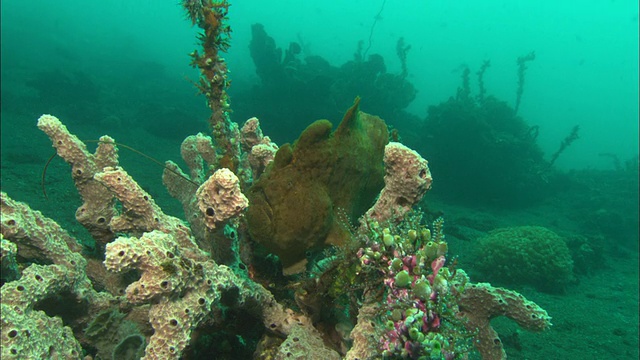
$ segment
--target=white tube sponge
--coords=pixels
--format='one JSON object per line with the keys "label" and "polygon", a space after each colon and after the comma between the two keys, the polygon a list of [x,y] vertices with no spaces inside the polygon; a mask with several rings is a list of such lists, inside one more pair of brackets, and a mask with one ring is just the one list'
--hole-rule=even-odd
{"label": "white tube sponge", "polygon": [[416,152],[398,142],[390,142],[385,147],[384,161],[385,165],[385,185],[373,207],[365,214],[365,219],[376,220],[380,222],[402,218],[413,206],[420,201],[425,193],[431,188],[432,179],[427,160],[423,158]]}
{"label": "white tube sponge", "polygon": [[238,178],[230,169],[223,168],[218,170],[198,188],[196,195],[199,209],[204,215],[204,219],[206,226],[210,229],[215,229],[217,224],[239,215],[248,205],[248,199],[241,191]]}

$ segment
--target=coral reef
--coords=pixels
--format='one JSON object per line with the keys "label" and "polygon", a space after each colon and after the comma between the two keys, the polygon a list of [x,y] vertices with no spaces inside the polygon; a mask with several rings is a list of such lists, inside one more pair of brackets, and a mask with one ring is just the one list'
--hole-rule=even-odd
{"label": "coral reef", "polygon": [[[296,296],[306,316],[281,306],[267,289],[248,278],[241,268],[218,264],[199,245],[200,241],[180,219],[166,215],[156,203],[122,168],[109,166],[93,170],[92,180],[98,182],[111,197],[114,212],[108,223],[109,232],[121,235],[105,244],[104,267],[116,277],[135,277],[123,290],[95,291],[77,242],[52,221],[2,195],[3,266],[14,268],[13,261],[27,259],[33,263],[6,278],[2,287],[3,355],[10,359],[26,352],[35,357],[55,355],[65,358],[78,358],[91,345],[96,355],[133,356],[144,353],[143,359],[179,359],[191,347],[198,329],[221,320],[218,308],[239,308],[261,321],[267,334],[258,352],[281,358],[301,358],[311,351],[319,358],[370,358],[379,355],[406,357],[423,356],[460,357],[469,352],[472,342],[488,359],[503,353],[488,320],[503,315],[518,321],[525,329],[540,330],[549,325],[546,313],[517,294],[483,284],[471,286],[465,272],[446,262],[448,247],[444,237],[442,219],[423,226],[419,214],[410,211],[429,188],[432,179],[425,159],[399,143],[389,143],[385,148],[386,177],[377,202],[366,214],[355,231],[336,214],[330,219],[348,235],[337,248],[343,251],[316,264],[317,274],[309,278],[306,295]],[[386,142],[384,127],[373,126],[353,142],[348,139],[368,121],[380,125],[382,121],[357,111],[357,102],[331,137],[330,128],[322,121],[292,147],[285,145],[291,158],[280,159],[280,152],[254,186],[270,192],[261,179],[284,166],[314,164],[340,145],[336,142],[325,148],[318,144],[336,139],[356,156]],[[175,182],[179,177],[193,203],[208,202],[193,223],[206,223],[209,210],[228,215],[209,223],[217,227],[236,220],[246,203],[234,174],[227,169],[219,169],[204,181],[205,163],[212,153],[210,142],[205,136],[191,138],[193,148],[182,155],[191,159],[192,175],[204,190],[194,190],[194,182],[171,172]],[[54,144],[62,155],[69,157],[67,143],[56,139],[76,139],[55,117],[42,116]],[[39,310],[55,296],[72,297],[73,314]],[[332,169],[346,178],[351,173],[369,174],[358,163],[342,156]],[[321,310],[346,297],[354,297],[346,320],[334,309],[322,316]],[[27,349],[25,343],[34,330],[51,335],[48,339],[63,336],[68,342],[42,341]],[[255,123],[247,126],[246,146],[263,143]],[[314,167],[301,167],[330,184],[342,184]],[[86,160],[85,151],[75,151],[81,161],[72,162],[72,174],[78,175],[79,164]],[[346,212],[357,210],[358,198],[340,204]],[[542,323],[527,323],[521,319],[534,314]],[[323,339],[332,334],[339,337],[330,347]],[[116,154],[115,142],[108,138],[109,153]],[[86,149],[80,141],[71,141],[75,149]],[[331,332],[325,324],[338,321]],[[34,324],[33,329],[21,329],[27,324]],[[113,334],[104,342],[102,334]],[[349,192],[363,191],[346,186]],[[86,184],[77,180],[79,190]],[[381,178],[381,170],[373,170]]]}
{"label": "coral reef", "polygon": [[[379,318],[385,327],[381,339],[382,354],[387,357],[418,358],[424,356],[432,358],[453,358],[460,357],[469,351],[471,335],[467,333],[463,322],[457,317],[459,297],[468,279],[465,273],[452,267],[445,267],[447,247],[443,234],[438,232],[441,227],[435,226],[433,235],[429,228],[417,226],[421,219],[409,217],[403,228],[382,228],[382,242],[385,248],[378,264],[375,253],[373,259],[363,260],[363,265],[382,268],[386,295],[384,310]],[[367,244],[373,251],[375,243]],[[391,241],[384,239],[391,237]]]}
{"label": "coral reef", "polygon": [[[199,246],[201,242],[181,220],[165,214],[150,196],[122,168],[109,166],[93,170],[92,180],[100,183],[115,205],[107,229],[119,237],[105,244],[104,267],[115,276],[133,278],[121,292],[116,289],[96,292],[79,244],[54,222],[2,194],[3,266],[14,268],[17,260],[19,273],[2,279],[2,356],[10,359],[25,354],[32,357],[80,358],[91,348],[96,356],[140,356],[144,359],[176,359],[186,355],[201,329],[222,320],[222,308],[240,309],[254,318],[266,331],[256,356],[271,354],[276,358],[303,358],[312,352],[312,358],[370,358],[382,355],[398,357],[428,356],[458,358],[468,353],[473,342],[488,360],[502,353],[488,320],[503,315],[514,319],[527,329],[540,330],[548,326],[547,314],[515,293],[482,284],[471,286],[465,272],[446,262],[448,247],[444,238],[442,219],[423,226],[420,214],[409,211],[428,190],[431,180],[426,161],[409,149],[395,142],[386,146],[384,187],[379,194],[379,201],[360,222],[360,228],[351,231],[348,224],[334,219],[347,235],[336,254],[316,264],[317,271],[297,297],[306,315],[284,308],[266,288],[250,279],[242,268],[218,264]],[[280,152],[254,186],[270,191],[261,179],[284,166],[316,164],[340,144],[329,142],[337,138],[354,156],[386,143],[386,128],[375,127],[382,121],[357,111],[357,102],[331,137],[326,122],[318,122],[298,141],[282,160]],[[204,181],[205,161],[212,153],[209,139],[195,136],[190,142],[195,146],[182,154],[191,159],[192,175],[206,190],[193,190],[195,181],[171,172],[174,182],[179,178],[194,202],[209,201],[194,223],[205,223],[209,209],[237,218],[218,218],[210,224],[217,226],[236,221],[245,202],[234,174],[221,168]],[[339,183],[351,173],[372,175],[359,163],[342,156],[332,169],[343,177],[337,180],[313,167],[303,168],[331,184]],[[57,151],[71,159],[65,142],[57,139],[76,139],[56,118],[42,116]],[[350,297],[347,315],[336,308],[323,315],[322,310]],[[72,299],[65,307],[47,305],[53,296]],[[86,160],[85,151],[76,151],[81,161],[72,162],[72,174],[78,175],[79,164]],[[357,209],[357,196],[339,204],[346,211]],[[260,136],[247,136],[246,145],[258,146]],[[369,131],[359,135],[355,129],[365,128],[364,121],[370,121]],[[35,332],[49,335],[34,342],[30,339]],[[109,153],[116,154],[115,142],[108,138]],[[74,149],[86,149],[80,141],[71,141]],[[535,315],[540,321],[531,323],[522,319]],[[253,123],[247,134],[260,134]],[[332,144],[330,148],[319,146],[323,141]],[[86,183],[75,182],[80,190]],[[346,186],[350,192],[362,191]],[[380,169],[373,172],[382,178]]]}
{"label": "coral reef", "polygon": [[503,282],[508,285],[521,284],[529,284],[543,291],[562,292],[573,279],[573,261],[569,250],[564,239],[549,229],[537,226],[521,226],[492,230],[488,236],[479,240],[475,250],[474,263],[477,269],[489,280]]}
{"label": "coral reef", "polygon": [[[232,252],[237,246],[235,239],[229,235],[237,231],[232,228],[218,226],[217,232],[215,224],[227,219],[232,215],[239,215],[247,206],[246,199],[240,191],[242,186],[247,186],[264,171],[265,167],[272,161],[278,148],[267,136],[263,136],[258,119],[253,117],[246,122],[238,136],[242,151],[238,163],[241,176],[236,183],[233,179],[236,175],[229,169],[219,169],[219,158],[212,137],[200,133],[186,137],[181,146],[181,155],[189,170],[189,176],[173,161],[166,161],[163,182],[170,194],[182,203],[184,212],[199,246],[203,249],[213,253],[216,261],[227,264],[238,263],[237,255]],[[224,194],[219,192],[221,183],[225,187]],[[233,204],[225,204],[225,200],[232,200]],[[212,197],[207,196],[204,192],[210,193]]]}
{"label": "coral reef", "polygon": [[[226,266],[217,264],[197,246],[189,229],[178,219],[165,214],[123,169],[106,166],[93,176],[118,202],[121,208],[109,221],[109,229],[114,233],[128,233],[106,244],[104,265],[110,272],[126,274],[134,270],[140,278],[129,285],[122,296],[105,292],[96,292],[84,269],[86,262],[79,252],[81,247],[53,221],[2,195],[2,238],[17,244],[19,257],[52,264],[48,265],[33,264],[22,271],[20,279],[6,282],[2,287],[3,355],[13,359],[19,354],[31,354],[35,357],[48,357],[51,353],[66,358],[77,358],[82,352],[80,344],[69,327],[64,326],[59,319],[33,309],[39,302],[60,293],[69,293],[78,301],[86,303],[76,322],[89,323],[93,314],[103,314],[114,306],[126,311],[131,321],[137,321],[138,328],[145,329],[150,325],[153,330],[147,334],[144,359],[179,358],[189,344],[193,331],[205,321],[215,321],[212,311],[228,298],[234,299],[225,306],[241,307],[262,319],[266,328],[285,337],[292,331],[305,333],[308,339],[319,336],[303,317],[281,307],[267,290],[257,284],[237,275]],[[33,322],[49,325],[49,340],[28,349],[22,349],[30,333],[29,329],[21,330],[17,327]],[[43,119],[55,124],[51,137],[55,145],[61,145],[55,140],[60,136],[75,139],[57,119],[46,115]],[[239,192],[216,205],[231,206],[235,212]],[[222,172],[224,180],[238,186],[235,175],[219,170],[211,178]],[[53,343],[56,330],[69,341]],[[140,338],[131,338],[127,346],[141,343]],[[93,330],[81,337],[88,342]],[[124,351],[119,344],[112,351]],[[66,147],[59,147],[58,151],[65,154]],[[12,247],[5,243],[8,255]],[[149,316],[140,316],[140,310]],[[82,150],[85,144],[77,143]]]}
{"label": "coral reef", "polygon": [[198,188],[196,194],[199,209],[205,216],[205,223],[208,228],[215,229],[216,225],[237,216],[241,215],[248,205],[248,200],[241,191],[238,178],[228,169],[224,168],[218,170]]}
{"label": "coral reef", "polygon": [[[227,1],[184,0],[182,4],[194,25],[200,26],[203,52],[190,55],[201,76],[197,87],[206,95],[210,111],[211,136],[196,134],[185,139],[180,150],[190,174],[173,162],[166,162],[163,181],[170,194],[182,203],[186,221],[166,214],[150,195],[118,164],[118,143],[103,135],[94,154],[53,115],[41,115],[37,126],[48,135],[59,156],[69,163],[73,181],[83,201],[75,216],[99,246],[90,254],[56,222],[1,193],[1,354],[3,359],[40,358],[67,359],[172,359],[205,357],[209,349],[219,355],[226,343],[213,330],[235,339],[230,358],[253,353],[254,358],[295,359],[466,358],[474,345],[486,359],[504,358],[501,342],[488,321],[497,316],[507,316],[527,330],[541,331],[550,325],[546,312],[513,291],[473,283],[449,256],[441,218],[426,222],[416,207],[433,181],[426,159],[398,142],[389,143],[389,133],[383,119],[359,111],[359,97],[333,133],[329,120],[319,120],[309,125],[296,142],[278,148],[262,131],[256,118],[249,119],[242,128],[230,120],[225,63],[219,53],[227,49],[230,29],[226,23]],[[385,74],[382,59],[371,54],[368,60],[349,64],[345,69],[362,71],[379,85],[394,84],[406,90],[400,97],[410,98],[412,86],[404,81],[406,66],[400,76]],[[259,252],[259,243],[279,257],[286,273],[301,269],[310,251],[319,248],[305,274],[283,277],[276,265],[263,272],[256,265],[273,257]],[[284,58],[295,65],[299,48],[291,45]],[[409,47],[399,41],[398,52],[404,62]]]}
{"label": "coral reef", "polygon": [[251,287],[246,287],[247,283],[233,274],[228,268],[205,260],[204,254],[190,255],[188,251],[197,249],[194,243],[190,248],[179,245],[171,235],[158,231],[146,233],[141,238],[129,237],[120,237],[106,247],[105,265],[110,271],[120,272],[133,268],[141,273],[141,278],[126,288],[126,299],[132,304],[151,304],[149,311],[149,320],[154,330],[145,353],[145,359],[159,359],[178,358],[189,343],[192,331],[208,316],[211,308],[218,302],[225,292],[237,291],[238,302],[261,301],[257,304],[262,305],[260,291]]}
{"label": "coral reef", "polygon": [[275,157],[278,147],[268,136],[264,136],[260,127],[259,119],[253,117],[246,121],[241,130],[241,140],[243,151],[248,154],[247,158],[251,167],[253,178],[256,179],[260,176]]}

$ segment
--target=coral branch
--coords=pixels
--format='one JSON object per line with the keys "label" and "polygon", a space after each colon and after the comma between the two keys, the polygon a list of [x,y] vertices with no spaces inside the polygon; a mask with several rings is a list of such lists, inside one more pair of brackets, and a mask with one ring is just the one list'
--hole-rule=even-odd
{"label": "coral branch", "polygon": [[[86,174],[84,168],[91,167],[91,178],[78,179],[79,187],[90,181],[108,195],[114,205],[117,199],[123,211],[113,213],[105,228],[112,232],[130,234],[106,243],[104,267],[112,272],[123,274],[135,269],[141,276],[125,289],[126,307],[135,314],[140,306],[149,305],[148,320],[154,331],[146,345],[144,359],[179,359],[191,340],[192,333],[205,321],[216,321],[212,311],[218,307],[223,296],[228,293],[236,301],[224,305],[242,307],[262,320],[267,329],[288,339],[279,347],[282,355],[294,351],[304,353],[317,352],[330,359],[339,356],[324,345],[319,332],[313,327],[309,319],[281,306],[265,288],[233,273],[229,267],[216,264],[205,251],[199,248],[189,228],[179,219],[166,215],[150,196],[121,167],[97,166],[83,144],[54,117],[44,117],[41,123],[61,152],[77,171],[79,165],[86,165],[81,172],[73,171],[77,175]],[[32,265],[22,272],[22,279],[3,285],[3,324],[28,323],[29,319],[14,320],[12,316],[27,313],[33,321],[51,326],[52,339],[65,336],[69,342],[52,345],[48,343],[32,351],[54,351],[62,358],[76,358],[83,350],[69,328],[39,312],[30,310],[37,301],[51,294],[68,291],[92,303],[92,314],[102,314],[107,306],[97,306],[116,300],[107,293],[95,293],[84,269],[86,262],[78,252],[81,248],[55,222],[35,216],[27,206],[20,211],[30,215],[23,219],[13,215],[18,207],[3,195],[2,250],[7,256],[3,264],[9,266],[16,248],[5,239],[27,239],[17,243],[19,255],[52,262],[49,266]],[[184,174],[174,165],[175,172],[165,171],[165,178],[171,180],[169,188],[172,193],[184,197],[184,203],[202,206],[202,222],[213,228],[230,217],[239,215],[248,203],[240,190],[238,178],[228,169],[220,169],[204,181],[215,154],[211,139],[199,134],[185,141],[182,152],[191,170],[191,177],[202,185],[196,191],[192,182],[180,177]],[[11,326],[3,327],[17,345],[6,350],[8,355],[22,353],[18,345],[23,338],[13,333]],[[141,337],[135,334],[122,338],[144,347]],[[31,289],[45,289],[42,293],[24,297]],[[27,308],[4,309],[19,301]],[[44,281],[48,286],[32,286],[24,282]],[[36,352],[34,357],[47,357]],[[100,149],[97,154],[109,152]]]}
{"label": "coral branch", "polygon": [[211,137],[199,133],[196,135],[190,135],[184,140],[181,146],[181,155],[190,170],[190,176],[191,180],[201,185],[210,173],[209,169],[216,166],[217,161],[215,148]]}
{"label": "coral branch", "polygon": [[117,149],[112,138],[107,136],[101,137],[95,154],[90,154],[87,150],[86,145],[74,135],[70,134],[66,127],[56,117],[49,115],[42,115],[38,120],[38,127],[48,135],[57,151],[58,155],[64,159],[72,168],[72,176],[76,187],[83,201],[83,205],[76,210],[76,218],[91,234],[98,244],[103,246],[114,238],[114,234],[109,227],[109,223],[115,214],[115,198],[107,189],[94,179],[94,175],[101,171],[105,167],[113,167],[118,165]]}
{"label": "coral branch", "polygon": [[101,172],[95,174],[94,178],[107,189],[119,200],[125,210],[112,218],[109,225],[113,232],[129,232],[138,234],[156,229],[172,227],[167,223],[169,219],[156,204],[149,194],[145,191],[121,168],[107,167]]}
{"label": "coral branch", "polygon": [[467,319],[466,326],[471,332],[476,332],[475,345],[484,359],[506,359],[506,354],[499,336],[491,326],[490,320],[499,316],[505,316],[513,320],[524,329],[537,332],[542,331],[551,326],[550,318],[546,311],[517,292],[501,288],[496,288],[487,283],[466,284],[459,303],[460,311],[458,315]]}

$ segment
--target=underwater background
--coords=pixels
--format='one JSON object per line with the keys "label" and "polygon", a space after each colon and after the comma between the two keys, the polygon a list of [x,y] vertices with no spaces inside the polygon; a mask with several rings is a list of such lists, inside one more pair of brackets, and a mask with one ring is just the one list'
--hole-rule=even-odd
{"label": "underwater background", "polygon": [[[323,117],[336,124],[357,95],[361,97],[360,110],[384,118],[395,137],[428,159],[435,183],[421,205],[427,212],[444,216],[450,251],[475,282],[487,281],[516,290],[548,311],[554,326],[539,335],[521,331],[515,324],[497,319],[494,324],[511,359],[638,359],[638,3],[634,1],[493,1],[280,1],[235,1],[230,8],[231,46],[225,57],[230,71],[231,120],[241,123],[253,116],[259,117],[264,132],[280,145],[294,140],[312,122]],[[1,2],[1,185],[4,192],[49,216],[79,239],[90,236],[75,220],[75,210],[81,203],[65,164],[56,157],[50,164],[44,181],[48,198],[43,195],[42,171],[53,151],[48,138],[35,127],[40,114],[54,114],[84,141],[106,134],[161,161],[170,159],[180,163],[180,144],[187,135],[208,131],[209,109],[193,84],[199,72],[189,66],[189,55],[196,47],[196,31],[175,1],[8,1]],[[169,215],[181,216],[182,205],[169,196],[161,181],[163,168],[134,153],[120,149],[120,163]],[[548,244],[554,256],[563,251],[571,265],[551,271],[546,257],[536,257],[538,243]],[[544,226],[535,236],[518,235]],[[556,234],[544,238],[547,229]]]}

